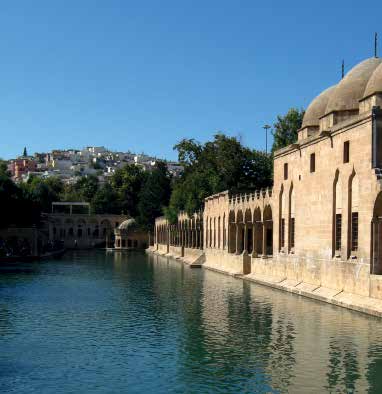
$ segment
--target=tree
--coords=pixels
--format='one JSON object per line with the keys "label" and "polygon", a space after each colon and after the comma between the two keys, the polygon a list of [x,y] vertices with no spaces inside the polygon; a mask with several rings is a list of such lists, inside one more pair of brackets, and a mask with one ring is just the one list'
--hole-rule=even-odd
{"label": "tree", "polygon": [[181,177],[175,182],[169,205],[165,210],[167,218],[173,221],[180,210],[185,210],[190,214],[202,208],[203,200],[208,196],[226,190],[234,192],[247,191],[269,186],[272,182],[272,162],[270,156],[243,146],[236,137],[229,137],[220,133],[215,135],[213,140],[202,145],[194,140],[182,140],[174,147],[178,152],[179,161],[184,167],[184,171]]}
{"label": "tree", "polygon": [[105,185],[98,189],[91,201],[91,206],[93,213],[98,214],[106,214],[104,213],[113,214],[121,214],[121,206],[119,201],[117,193],[108,182]]}
{"label": "tree", "polygon": [[277,121],[274,125],[274,130],[273,134],[274,140],[272,147],[272,153],[277,150],[287,146],[297,141],[297,131],[301,128],[303,117],[305,113],[304,109],[291,108],[286,115],[282,116],[277,116]]}
{"label": "tree", "polygon": [[88,202],[90,202],[93,198],[97,191],[99,186],[97,176],[93,175],[82,176],[75,184],[75,189],[79,194],[82,200]]}
{"label": "tree", "polygon": [[43,179],[32,176],[29,179],[27,183],[20,184],[23,191],[25,199],[29,200],[33,207],[36,212],[50,212],[52,202],[61,200],[61,196],[64,189],[63,183],[60,179],[56,177],[52,177],[47,179]]}
{"label": "tree", "polygon": [[117,192],[120,205],[123,213],[127,214],[133,217],[137,216],[138,212],[137,208],[139,199],[139,194],[147,175],[140,167],[132,164],[128,164],[122,168],[117,170],[113,175],[110,182],[113,189]]}
{"label": "tree", "polygon": [[9,176],[9,174],[7,166],[7,162],[1,159],[0,160],[0,175],[5,175]]}
{"label": "tree", "polygon": [[27,149],[25,146],[23,152],[23,157],[27,157],[28,156],[27,153]]}
{"label": "tree", "polygon": [[138,197],[139,198],[138,207],[138,223],[144,228],[149,229],[155,221],[155,218],[163,214],[163,207],[168,205],[171,192],[171,178],[169,172],[168,174],[167,165],[163,162],[157,161],[155,167],[147,176]]}
{"label": "tree", "polygon": [[11,224],[20,225],[29,225],[38,221],[40,213],[33,209],[33,206],[30,200],[28,200],[24,194],[22,189],[15,184],[11,179],[9,174],[6,170],[6,166],[1,163],[0,168],[0,227],[6,227]]}

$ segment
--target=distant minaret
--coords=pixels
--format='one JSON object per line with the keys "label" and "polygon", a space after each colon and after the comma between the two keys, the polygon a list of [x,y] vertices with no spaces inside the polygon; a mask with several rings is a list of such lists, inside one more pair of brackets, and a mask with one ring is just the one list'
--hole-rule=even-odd
{"label": "distant minaret", "polygon": [[377,49],[378,39],[378,35],[376,31],[375,35],[374,46],[374,57],[377,58],[378,56]]}
{"label": "distant minaret", "polygon": [[344,77],[344,70],[345,66],[344,63],[344,59],[342,62],[342,80]]}

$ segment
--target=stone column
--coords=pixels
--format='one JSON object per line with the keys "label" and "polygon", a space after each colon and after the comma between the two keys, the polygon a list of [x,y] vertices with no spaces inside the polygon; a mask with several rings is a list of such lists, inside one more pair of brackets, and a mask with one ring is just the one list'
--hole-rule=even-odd
{"label": "stone column", "polygon": [[246,222],[244,225],[244,246],[243,251],[244,253],[248,253],[248,226]]}
{"label": "stone column", "polygon": [[229,221],[228,223],[227,240],[226,245],[227,243],[227,249],[228,253],[232,253],[231,246],[231,227],[232,225]]}
{"label": "stone column", "polygon": [[267,258],[267,252],[266,247],[267,239],[266,232],[267,226],[265,222],[263,222],[263,239],[262,252],[262,256],[263,258]]}
{"label": "stone column", "polygon": [[257,226],[255,222],[252,227],[252,257],[257,257],[256,238],[257,240],[256,228]]}
{"label": "stone column", "polygon": [[240,227],[238,223],[236,223],[236,249],[235,254],[239,254],[239,227]]}

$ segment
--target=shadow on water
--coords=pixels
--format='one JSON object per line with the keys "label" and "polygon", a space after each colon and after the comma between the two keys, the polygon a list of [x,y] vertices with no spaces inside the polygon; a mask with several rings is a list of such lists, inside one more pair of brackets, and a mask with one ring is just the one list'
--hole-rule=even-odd
{"label": "shadow on water", "polygon": [[334,392],[343,393],[362,392],[379,393],[382,388],[382,325],[380,320],[333,306],[310,300],[202,269],[192,269],[170,259],[136,252],[123,253],[85,252],[77,251],[67,255],[60,261],[54,261],[20,270],[0,271],[0,391],[27,392],[120,392],[139,393],[144,392],[167,393],[201,392],[206,393],[281,393]]}

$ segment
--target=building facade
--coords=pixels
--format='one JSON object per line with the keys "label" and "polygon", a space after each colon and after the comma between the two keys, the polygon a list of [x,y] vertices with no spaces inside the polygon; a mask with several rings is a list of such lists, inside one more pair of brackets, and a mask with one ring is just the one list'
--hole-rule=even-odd
{"label": "building facade", "polygon": [[59,203],[52,203],[52,212],[48,214],[43,214],[43,218],[48,231],[50,242],[60,241],[66,248],[72,249],[73,248],[85,249],[102,246],[111,247],[114,245],[114,230],[123,222],[129,218],[125,215],[101,214],[90,214],[90,204],[77,202]]}
{"label": "building facade", "polygon": [[[205,201],[203,216],[203,245],[206,267],[230,273],[263,278],[265,282],[282,283],[286,289],[298,292],[320,292],[325,297],[338,298],[350,295],[356,295],[370,299],[382,299],[382,80],[382,58],[369,58],[357,65],[336,85],[326,90],[313,100],[307,109],[296,143],[274,153],[274,185],[272,189],[241,195],[231,195],[227,192],[208,197]],[[161,219],[156,223],[156,244],[159,249],[168,242],[167,232],[171,227]]]}

